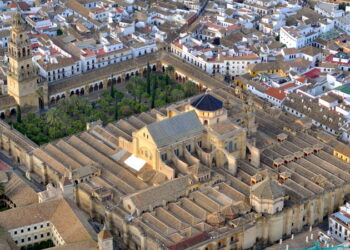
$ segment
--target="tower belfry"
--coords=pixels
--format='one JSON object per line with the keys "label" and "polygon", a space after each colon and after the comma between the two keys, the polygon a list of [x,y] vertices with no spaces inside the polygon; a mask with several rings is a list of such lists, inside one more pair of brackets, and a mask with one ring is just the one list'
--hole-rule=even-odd
{"label": "tower belfry", "polygon": [[32,61],[32,57],[31,44],[27,34],[27,26],[21,17],[20,13],[16,13],[13,18],[12,25],[12,29],[10,37],[8,53],[9,61],[9,66],[7,78],[8,84],[8,94],[14,97],[17,103],[25,111],[37,111],[39,108],[39,103],[37,94],[38,86],[38,72]]}

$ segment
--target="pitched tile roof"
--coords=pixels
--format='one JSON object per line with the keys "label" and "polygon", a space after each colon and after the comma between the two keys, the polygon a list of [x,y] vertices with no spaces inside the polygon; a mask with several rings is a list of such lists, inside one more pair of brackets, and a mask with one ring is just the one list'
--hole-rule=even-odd
{"label": "pitched tile roof", "polygon": [[65,242],[67,244],[95,240],[95,233],[78,207],[73,202],[63,199],[50,201],[42,203],[38,203],[23,207],[11,209],[0,213],[0,227],[9,230],[47,221],[50,221],[54,226]]}
{"label": "pitched tile roof", "polygon": [[190,176],[183,176],[178,178],[177,178],[167,182],[159,186],[151,187],[130,195],[126,197],[132,200],[135,206],[139,209],[145,209],[149,208],[149,206],[161,201],[169,201],[176,200],[180,196],[184,194],[186,189],[190,184]]}
{"label": "pitched tile roof", "polygon": [[168,246],[169,249],[172,250],[181,250],[186,249],[195,245],[199,243],[209,239],[210,237],[207,232],[203,232],[201,233],[196,235],[189,238],[187,238],[180,242],[173,245]]}
{"label": "pitched tile roof", "polygon": [[265,94],[273,97],[281,101],[286,97],[286,93],[282,90],[279,88],[272,87],[268,88],[265,92]]}
{"label": "pitched tile roof", "polygon": [[189,138],[187,137],[192,136],[197,133],[202,132],[204,128],[196,114],[194,110],[189,112],[185,113],[157,122],[148,125],[147,128],[151,136],[158,147],[162,147],[176,142],[184,138]]}
{"label": "pitched tile roof", "polygon": [[35,190],[15,173],[7,173],[9,180],[4,186],[5,186],[5,194],[12,202],[16,204],[17,207],[21,207],[29,205],[38,202],[38,196]]}

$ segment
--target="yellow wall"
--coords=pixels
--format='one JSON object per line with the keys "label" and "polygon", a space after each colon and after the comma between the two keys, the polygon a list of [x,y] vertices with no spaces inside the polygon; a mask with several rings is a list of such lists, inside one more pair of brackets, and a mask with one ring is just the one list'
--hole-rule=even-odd
{"label": "yellow wall", "polygon": [[257,71],[253,71],[250,69],[249,68],[249,72],[251,76],[255,77],[259,75],[260,73],[271,74],[278,74],[282,76],[282,77],[286,77],[287,76],[286,71],[285,73],[282,69],[274,70],[267,70]]}
{"label": "yellow wall", "polygon": [[343,154],[335,150],[334,151],[334,156],[344,161],[345,162],[350,163],[350,157]]}

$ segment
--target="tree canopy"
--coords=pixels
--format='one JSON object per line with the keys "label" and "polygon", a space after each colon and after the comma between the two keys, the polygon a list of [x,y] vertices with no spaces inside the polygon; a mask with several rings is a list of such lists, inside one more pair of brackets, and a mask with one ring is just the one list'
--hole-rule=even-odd
{"label": "tree canopy", "polygon": [[128,92],[124,93],[116,89],[112,84],[110,89],[104,91],[96,101],[91,101],[85,98],[74,95],[60,100],[56,106],[51,108],[48,112],[40,115],[34,114],[30,114],[25,117],[12,124],[15,128],[39,145],[47,143],[54,140],[86,130],[86,124],[93,121],[100,120],[105,124],[135,114],[146,111],[153,108],[157,108],[193,95],[197,94],[198,90],[193,82],[188,82],[180,84],[167,75],[172,73],[174,70],[171,66],[166,69],[166,74],[154,74],[148,71],[145,78],[141,77],[133,77],[124,85]]}

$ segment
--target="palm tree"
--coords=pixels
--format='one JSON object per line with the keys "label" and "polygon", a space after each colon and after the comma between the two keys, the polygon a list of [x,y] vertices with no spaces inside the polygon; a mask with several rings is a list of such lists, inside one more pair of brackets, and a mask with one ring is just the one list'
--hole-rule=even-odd
{"label": "palm tree", "polygon": [[166,69],[166,74],[171,75],[169,76],[173,76],[173,75],[175,71],[174,67],[171,65],[169,65]]}
{"label": "palm tree", "polygon": [[169,96],[171,92],[172,88],[170,85],[167,85],[165,88],[165,102],[168,103],[169,103]]}
{"label": "palm tree", "polygon": [[150,96],[151,92],[151,69],[149,63],[147,63],[147,75],[146,77],[147,81],[146,79],[147,87],[147,92]]}
{"label": "palm tree", "polygon": [[117,121],[119,118],[119,106],[117,101],[116,101],[114,109],[114,119]]}
{"label": "palm tree", "polygon": [[157,77],[154,77],[154,82],[152,88],[151,104],[151,105],[152,110],[155,106],[156,93],[158,86],[158,81]]}
{"label": "palm tree", "polygon": [[21,123],[22,122],[22,118],[21,109],[19,105],[17,105],[16,110],[16,119],[18,123]]}
{"label": "palm tree", "polygon": [[171,95],[175,101],[177,101],[183,99],[185,96],[183,91],[179,89],[174,89],[173,91],[172,89]]}
{"label": "palm tree", "polygon": [[112,84],[110,88],[110,96],[113,98],[115,98],[115,90],[113,84]]}
{"label": "palm tree", "polygon": [[60,117],[60,112],[57,108],[54,108],[50,109],[47,113],[47,118],[46,118],[48,123],[54,127],[58,127],[59,126],[61,122]]}

